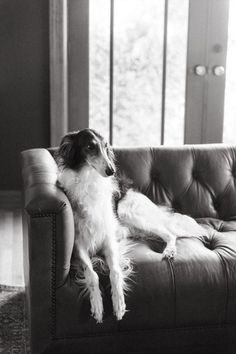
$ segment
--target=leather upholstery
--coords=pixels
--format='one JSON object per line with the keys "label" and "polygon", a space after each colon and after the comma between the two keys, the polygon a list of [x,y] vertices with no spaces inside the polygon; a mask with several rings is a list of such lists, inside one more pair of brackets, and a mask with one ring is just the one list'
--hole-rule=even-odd
{"label": "leather upholstery", "polygon": [[186,146],[178,148],[151,148],[117,149],[116,153],[120,167],[131,179],[135,181],[135,185],[144,193],[148,195],[154,202],[167,204],[181,212],[188,214],[196,218],[205,217],[210,217],[227,220],[236,215],[236,153],[235,149],[224,147],[220,145],[204,145],[194,146]]}
{"label": "leather upholstery", "polygon": [[193,216],[210,229],[209,236],[202,238],[181,238],[177,240],[177,258],[173,261],[162,260],[161,253],[164,246],[162,241],[137,245],[133,253],[135,271],[131,285],[131,290],[127,295],[126,300],[128,311],[122,321],[117,322],[112,314],[109,283],[106,276],[100,276],[103,289],[105,316],[103,324],[99,326],[89,315],[89,301],[85,298],[81,298],[79,288],[69,275],[70,262],[74,239],[73,217],[71,207],[65,194],[55,186],[57,167],[52,157],[55,149],[50,149],[51,155],[46,149],[35,149],[22,152],[25,205],[28,227],[25,236],[28,255],[25,271],[28,281],[32,347],[33,353],[173,353],[236,353],[236,191],[235,187],[236,167],[236,147],[229,147],[222,145],[202,145],[177,148],[160,147],[156,148],[115,148],[117,163],[122,171],[133,180],[136,187],[151,198],[156,203],[164,203],[183,213]]}

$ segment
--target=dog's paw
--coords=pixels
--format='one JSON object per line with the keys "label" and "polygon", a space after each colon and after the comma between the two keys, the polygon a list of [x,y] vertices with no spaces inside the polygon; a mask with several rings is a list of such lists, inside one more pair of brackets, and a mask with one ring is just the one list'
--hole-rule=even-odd
{"label": "dog's paw", "polygon": [[126,306],[124,296],[123,294],[117,294],[112,296],[113,305],[114,313],[117,319],[117,320],[121,320],[123,317],[126,311]]}
{"label": "dog's paw", "polygon": [[93,317],[94,317],[97,322],[98,323],[102,323],[103,319],[103,303],[102,298],[100,293],[95,296],[91,298],[91,313]]}
{"label": "dog's paw", "polygon": [[177,253],[176,251],[176,247],[174,246],[167,246],[164,250],[162,254],[162,258],[165,259],[165,258],[168,259],[172,259],[172,261],[175,257]]}

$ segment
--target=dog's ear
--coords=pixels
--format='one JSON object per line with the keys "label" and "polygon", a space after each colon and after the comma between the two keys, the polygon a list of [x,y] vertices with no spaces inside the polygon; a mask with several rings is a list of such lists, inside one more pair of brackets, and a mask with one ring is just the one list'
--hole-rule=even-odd
{"label": "dog's ear", "polygon": [[109,159],[113,162],[115,162],[115,156],[112,148],[110,144],[107,143],[107,154]]}
{"label": "dog's ear", "polygon": [[57,160],[62,164],[69,167],[73,167],[75,164],[75,157],[76,151],[74,142],[76,133],[69,133],[63,137],[60,144],[59,148],[57,152]]}

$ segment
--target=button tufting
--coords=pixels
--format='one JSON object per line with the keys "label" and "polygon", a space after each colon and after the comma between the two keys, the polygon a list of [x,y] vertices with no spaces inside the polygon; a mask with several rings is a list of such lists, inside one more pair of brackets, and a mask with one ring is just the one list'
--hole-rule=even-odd
{"label": "button tufting", "polygon": [[181,211],[181,206],[179,202],[177,201],[173,201],[172,204],[173,209],[179,211]]}
{"label": "button tufting", "polygon": [[206,241],[204,242],[204,246],[210,250],[214,251],[213,250],[215,249],[214,242],[211,240]]}
{"label": "button tufting", "polygon": [[215,209],[217,210],[219,207],[220,206],[218,201],[214,201],[214,203],[213,204]]}
{"label": "button tufting", "polygon": [[155,180],[158,180],[160,176],[160,173],[157,171],[153,171],[152,169],[151,174],[151,178]]}
{"label": "button tufting", "polygon": [[197,171],[195,170],[193,170],[192,175],[194,179],[198,179],[199,175]]}

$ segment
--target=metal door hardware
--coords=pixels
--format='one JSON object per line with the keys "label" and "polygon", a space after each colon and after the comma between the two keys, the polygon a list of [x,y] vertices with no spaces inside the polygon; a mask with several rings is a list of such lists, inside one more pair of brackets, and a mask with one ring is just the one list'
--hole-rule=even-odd
{"label": "metal door hardware", "polygon": [[207,74],[207,70],[206,66],[202,65],[196,65],[194,68],[194,73],[198,76],[205,76]]}
{"label": "metal door hardware", "polygon": [[225,72],[225,68],[223,66],[219,65],[218,65],[214,67],[213,68],[213,74],[216,76],[223,76]]}

